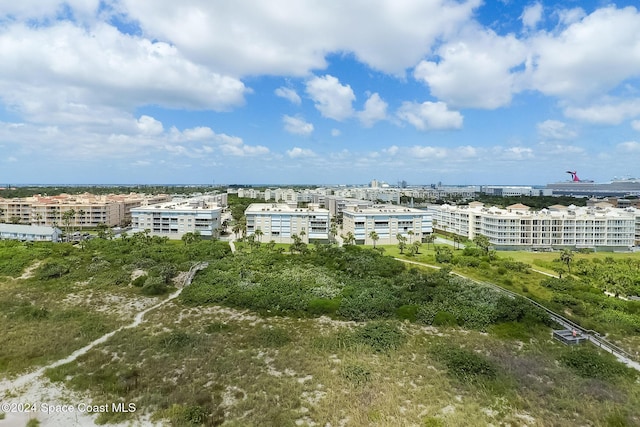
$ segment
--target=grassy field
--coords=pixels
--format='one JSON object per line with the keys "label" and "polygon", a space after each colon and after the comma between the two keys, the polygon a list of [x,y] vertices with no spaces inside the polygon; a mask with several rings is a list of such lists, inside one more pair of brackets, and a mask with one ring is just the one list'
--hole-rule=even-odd
{"label": "grassy field", "polygon": [[[293,426],[297,425],[390,426],[527,425],[531,426],[598,425],[639,425],[640,386],[636,373],[589,346],[574,350],[551,339],[551,328],[540,321],[490,320],[473,329],[443,325],[474,324],[474,318],[454,318],[479,308],[465,303],[464,298],[495,300],[488,292],[441,277],[429,277],[369,251],[351,250],[304,255],[279,255],[277,249],[229,255],[227,244],[206,241],[191,245],[151,242],[140,236],[138,241],[94,242],[84,250],[62,246],[53,249],[61,254],[34,251],[28,246],[15,247],[20,265],[0,264],[6,275],[0,279],[0,314],[4,328],[0,338],[0,377],[10,377],[64,357],[104,333],[130,321],[136,313],[164,297],[144,295],[133,278],[148,274],[154,281],[169,270],[175,274],[194,261],[209,260],[211,264],[179,298],[149,313],[139,328],[123,330],[73,362],[46,371],[46,376],[57,385],[64,386],[88,401],[135,403],[136,413],[102,413],[95,419],[98,423],[128,422],[136,425],[151,421],[167,425]],[[538,284],[543,276],[536,273],[519,273],[488,264],[459,270],[541,298],[551,290]],[[207,303],[232,289],[239,289],[232,299],[223,299],[230,305],[254,304],[259,312]],[[435,264],[435,251],[423,244],[420,254],[408,259]],[[431,306],[438,307],[432,323],[416,320],[416,312]],[[386,246],[385,255],[399,256],[397,246]],[[375,319],[359,322],[343,320],[349,315]],[[331,318],[303,310],[313,307],[324,310]],[[374,303],[380,311],[374,311],[357,301]],[[273,315],[288,311],[292,316]]]}
{"label": "grassy field", "polygon": [[[140,410],[134,417],[150,412],[152,419],[180,426],[199,425],[361,425],[397,426],[408,425],[454,426],[461,425],[573,425],[586,422],[596,425],[635,424],[640,422],[635,409],[640,401],[640,390],[637,384],[622,377],[603,379],[583,378],[555,362],[572,350],[551,340],[547,329],[496,328],[486,334],[458,329],[423,327],[407,323],[389,322],[378,324],[380,334],[361,334],[366,325],[327,319],[300,319],[277,317],[262,317],[250,312],[212,306],[188,308],[172,302],[157,312],[139,329],[123,332],[77,361],[49,371],[48,376],[78,391],[87,392],[96,400],[134,402]],[[132,418],[129,414],[107,414],[100,417],[99,422],[114,422]],[[461,354],[450,355],[450,349],[460,349]]]}

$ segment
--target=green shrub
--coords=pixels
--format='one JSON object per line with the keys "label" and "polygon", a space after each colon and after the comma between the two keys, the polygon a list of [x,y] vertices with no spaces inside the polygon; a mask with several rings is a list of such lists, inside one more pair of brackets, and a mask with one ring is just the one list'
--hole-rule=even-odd
{"label": "green shrub", "polygon": [[157,295],[161,295],[167,292],[168,288],[162,279],[158,277],[148,277],[145,281],[142,290],[142,294],[152,296]]}
{"label": "green shrub", "polygon": [[614,356],[608,354],[604,354],[588,347],[572,348],[560,357],[560,362],[564,365],[575,371],[577,375],[586,378],[594,378],[598,379],[611,380],[617,377],[628,376],[635,379],[636,373],[616,360]]}
{"label": "green shrub", "polygon": [[416,321],[417,314],[419,307],[418,305],[401,305],[396,311],[396,315],[398,319],[403,320],[408,320],[412,322]]}
{"label": "green shrub", "polygon": [[435,326],[457,326],[458,322],[457,318],[452,314],[445,311],[438,311],[435,316],[432,324]]}
{"label": "green shrub", "polygon": [[443,346],[438,348],[434,349],[434,353],[437,359],[447,367],[449,374],[459,379],[467,381],[474,381],[481,378],[492,379],[496,377],[498,372],[496,366],[484,356],[473,351],[461,348]]}
{"label": "green shrub", "polygon": [[148,276],[146,275],[141,275],[134,279],[131,284],[136,287],[142,287],[145,283],[148,278]]}
{"label": "green shrub", "polygon": [[373,287],[353,291],[353,293],[349,293],[342,298],[337,314],[344,317],[349,320],[361,321],[393,317],[395,313],[397,304],[397,299],[391,290],[381,287]]}
{"label": "green shrub", "polygon": [[405,341],[405,337],[403,333],[399,331],[396,325],[385,322],[371,322],[358,329],[354,333],[354,337],[356,341],[369,346],[376,352],[384,352],[396,349],[402,345]]}
{"label": "green shrub", "polygon": [[350,364],[343,367],[341,372],[343,377],[349,381],[357,385],[361,385],[370,381],[371,377],[371,372],[362,366],[357,364]]}
{"label": "green shrub", "polygon": [[336,313],[340,306],[341,299],[316,298],[309,301],[308,308],[309,313],[313,315],[332,315]]}
{"label": "green shrub", "polygon": [[62,261],[55,260],[53,261],[48,261],[44,263],[38,268],[37,275],[38,279],[47,280],[60,277],[66,274],[71,270],[68,264]]}
{"label": "green shrub", "polygon": [[526,340],[529,338],[530,334],[527,327],[523,323],[519,322],[505,322],[496,324],[490,326],[489,331],[494,335],[502,339]]}

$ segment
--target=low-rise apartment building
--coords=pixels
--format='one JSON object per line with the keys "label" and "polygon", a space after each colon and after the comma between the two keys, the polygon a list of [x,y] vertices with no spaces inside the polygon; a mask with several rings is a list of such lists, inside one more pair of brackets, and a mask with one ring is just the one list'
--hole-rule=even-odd
{"label": "low-rise apartment building", "polygon": [[[131,222],[131,211],[133,207],[145,205],[151,203],[169,202],[170,197],[166,195],[145,195],[133,193],[125,195],[95,195],[86,193],[78,195],[63,194],[55,196],[43,196],[39,195],[23,198],[4,199],[0,198],[0,222],[11,222],[51,227],[67,225],[64,222],[69,221],[69,227],[76,229],[81,228],[95,228],[100,224],[115,226]],[[73,215],[64,215],[69,213]]]}
{"label": "low-rise apartment building", "polygon": [[0,240],[4,239],[9,240],[32,241],[45,241],[58,242],[62,232],[61,230],[55,227],[37,226],[14,224],[0,224]]}
{"label": "low-rise apartment building", "polygon": [[356,206],[347,206],[343,211],[343,233],[353,233],[357,244],[373,244],[370,234],[374,230],[379,237],[378,244],[398,244],[397,234],[404,236],[410,241],[420,240],[425,236],[432,233],[432,222],[430,213],[424,210],[393,205],[375,205],[370,207],[363,208]]}
{"label": "low-rise apartment building", "polygon": [[567,206],[557,205],[538,211],[533,211],[527,206],[519,204],[509,206],[505,209],[494,207],[485,207],[481,202],[474,202],[466,206],[443,205],[430,207],[436,229],[473,239],[477,235],[485,235],[492,244],[499,249],[575,248],[590,248],[604,250],[624,250],[634,245],[638,232],[637,227],[639,223],[637,210],[625,209]]}
{"label": "low-rise apartment building", "polygon": [[247,235],[255,234],[256,230],[260,230],[262,234],[256,237],[261,241],[268,242],[272,240],[278,243],[293,243],[292,235],[297,235],[305,242],[314,241],[327,242],[329,237],[329,211],[312,204],[305,208],[298,208],[292,205],[280,203],[256,203],[248,206],[245,212]]}
{"label": "low-rise apartment building", "polygon": [[218,238],[221,225],[221,218],[222,208],[215,203],[211,203],[202,198],[196,198],[135,208],[131,209],[132,217],[132,232],[149,230],[151,236],[165,236],[171,239],[181,239],[185,234],[198,232],[204,238]]}

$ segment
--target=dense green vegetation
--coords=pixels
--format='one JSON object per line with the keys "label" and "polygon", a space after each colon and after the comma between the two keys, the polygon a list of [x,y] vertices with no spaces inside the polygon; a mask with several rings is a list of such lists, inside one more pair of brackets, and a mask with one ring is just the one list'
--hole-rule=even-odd
{"label": "dense green vegetation", "polygon": [[[97,422],[140,422],[143,417],[177,426],[202,425],[412,425],[639,425],[637,410],[640,398],[636,374],[593,347],[572,349],[552,340],[547,316],[524,299],[509,298],[487,286],[481,286],[449,274],[450,267],[552,303],[559,293],[523,262],[504,258],[486,249],[451,250],[438,271],[404,264],[375,250],[350,245],[343,247],[315,244],[289,254],[272,244],[243,244],[235,255],[224,242],[193,240],[173,242],[139,233],[118,240],[94,239],[82,246],[0,242],[1,265],[0,316],[10,332],[0,335],[0,376],[15,374],[65,356],[100,335],[130,321],[135,311],[121,313],[104,309],[131,301],[158,300],[174,285],[174,280],[196,262],[210,262],[179,298],[149,313],[143,325],[117,334],[76,361],[47,371],[48,378],[98,402],[134,402],[139,410],[133,414],[111,412],[98,415]],[[570,262],[546,260],[572,270],[561,280],[581,280],[577,258]],[[408,258],[436,264],[437,251],[423,247]],[[584,319],[596,323],[597,313],[585,312]]]}
{"label": "dense green vegetation", "polygon": [[488,287],[477,286],[465,280],[449,276],[446,270],[435,272],[411,268],[376,251],[353,246],[339,247],[316,245],[315,249],[293,256],[262,248],[249,252],[239,253],[236,257],[219,259],[211,262],[208,269],[198,276],[192,285],[183,291],[181,299],[189,305],[222,304],[238,308],[248,308],[262,313],[301,316],[326,315],[339,319],[360,321],[396,318],[414,320],[427,325],[451,324],[484,331],[490,324],[508,321],[525,321],[531,324],[545,323],[547,317],[537,308],[523,300],[509,298]]}
{"label": "dense green vegetation", "polygon": [[21,198],[41,194],[51,196],[63,194],[82,194],[87,192],[93,194],[99,195],[114,194],[128,194],[132,192],[138,192],[148,194],[189,194],[209,192],[216,189],[215,187],[203,185],[195,186],[138,185],[126,186],[93,186],[89,185],[83,186],[65,186],[28,186],[7,188],[0,190],[0,197],[7,198]]}

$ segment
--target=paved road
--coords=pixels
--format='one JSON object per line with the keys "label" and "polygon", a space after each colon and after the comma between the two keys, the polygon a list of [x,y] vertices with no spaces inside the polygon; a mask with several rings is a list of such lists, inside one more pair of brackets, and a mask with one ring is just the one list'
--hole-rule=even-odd
{"label": "paved road", "polygon": [[[547,312],[553,321],[561,325],[567,329],[574,329],[584,336],[595,345],[612,354],[621,362],[634,369],[640,371],[640,363],[634,360],[633,356],[624,350],[612,343],[608,341],[597,332],[592,330],[588,330],[545,307],[532,299],[516,293],[492,283],[479,281],[458,273],[450,272],[452,274],[478,284],[488,286],[513,297],[519,297],[524,298],[533,304]],[[440,269],[441,267],[399,258],[393,258],[399,261],[435,269]],[[540,272],[540,273],[549,275],[548,273]]]}

